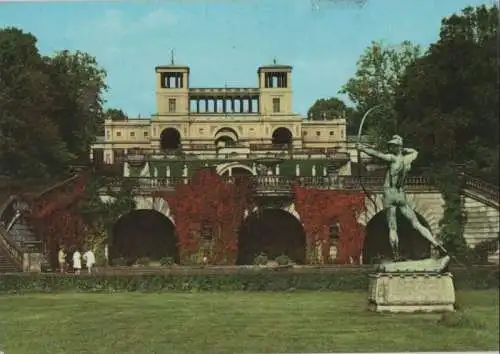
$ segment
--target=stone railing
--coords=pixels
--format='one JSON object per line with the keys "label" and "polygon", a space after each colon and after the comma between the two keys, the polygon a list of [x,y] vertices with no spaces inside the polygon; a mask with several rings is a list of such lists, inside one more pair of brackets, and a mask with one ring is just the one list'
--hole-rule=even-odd
{"label": "stone railing", "polygon": [[19,200],[17,196],[11,196],[0,206],[0,247],[4,249],[10,258],[18,269],[23,269],[24,251],[22,248],[17,245],[8,232],[7,229],[11,221],[15,216],[15,205]]}
{"label": "stone railing", "polygon": [[281,176],[266,175],[264,176],[257,176],[253,177],[252,184],[252,188],[254,193],[256,197],[267,197],[265,196],[274,197],[281,197],[292,196],[292,181],[288,178]]}
{"label": "stone railing", "polygon": [[[381,191],[384,183],[384,176],[335,176],[295,177],[291,178],[284,176],[252,176],[254,186],[262,186],[257,188],[269,190],[273,189],[285,191],[290,189],[293,181],[297,182],[299,186],[312,188],[325,189],[331,189],[361,191],[363,186],[366,190],[377,192]],[[126,178],[121,177],[110,180],[108,187],[120,187],[125,179],[133,182],[137,187],[147,189],[171,189],[180,184],[186,184],[190,182],[190,177],[130,177]],[[491,184],[466,175],[464,181],[464,192],[472,193],[480,196],[491,203],[498,205],[499,197],[499,188]],[[405,189],[411,192],[425,192],[438,191],[428,178],[421,176],[408,176],[405,181]],[[222,177],[230,183],[235,178],[226,176]]]}
{"label": "stone railing", "polygon": [[474,177],[467,175],[463,175],[463,188],[466,193],[472,197],[479,197],[483,202],[490,203],[494,207],[499,207],[500,201],[500,194],[498,185],[495,185]]}
{"label": "stone railing", "polygon": [[[251,147],[249,153],[239,151],[227,152],[221,153],[222,150],[215,147],[215,145],[194,145],[188,148],[173,150],[147,149],[138,149],[119,156],[115,156],[115,162],[131,161],[160,160],[158,159],[173,160],[194,161],[207,159],[224,160],[230,161],[235,160],[239,161],[243,159],[250,160],[265,157],[278,157],[286,159],[330,159],[335,160],[339,159],[344,160],[350,158],[347,152],[340,153],[337,149],[308,149],[304,148],[300,149],[295,148],[290,149],[279,146],[260,146],[259,149]],[[224,150],[245,147],[242,145],[224,147]],[[370,161],[371,159],[364,158],[363,161]]]}
{"label": "stone railing", "polygon": [[[22,197],[13,195],[8,198],[0,207],[0,245],[9,255],[12,260],[19,269],[23,271],[41,271],[41,256],[43,252],[42,241],[29,241],[21,240],[17,243],[9,230],[15,221],[21,214],[29,211],[30,207],[29,202]],[[27,194],[27,199],[38,200],[49,197],[51,193],[57,190],[66,189],[70,186],[77,180],[78,176],[74,176],[64,181],[56,184],[34,195]]]}

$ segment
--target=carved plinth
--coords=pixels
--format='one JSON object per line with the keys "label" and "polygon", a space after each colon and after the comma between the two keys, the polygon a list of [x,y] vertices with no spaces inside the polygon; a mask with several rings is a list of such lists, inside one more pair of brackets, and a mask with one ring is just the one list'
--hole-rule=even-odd
{"label": "carved plinth", "polygon": [[370,275],[369,284],[369,310],[379,312],[449,312],[454,311],[455,295],[453,280],[451,273],[438,274],[434,273],[376,273]]}

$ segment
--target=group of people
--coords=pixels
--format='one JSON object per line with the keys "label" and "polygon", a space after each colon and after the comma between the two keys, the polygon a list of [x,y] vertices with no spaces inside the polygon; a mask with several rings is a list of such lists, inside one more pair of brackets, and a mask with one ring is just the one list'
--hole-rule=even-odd
{"label": "group of people", "polygon": [[[82,267],[82,257],[85,262],[85,265],[87,269],[89,274],[92,274],[92,270],[94,265],[95,265],[96,261],[95,255],[92,250],[88,250],[82,255],[77,248],[73,253],[71,258],[72,262],[72,267],[76,275],[80,274]],[[63,247],[61,247],[58,254],[58,260],[61,273],[65,273],[67,264],[67,258],[66,260],[67,255]]]}

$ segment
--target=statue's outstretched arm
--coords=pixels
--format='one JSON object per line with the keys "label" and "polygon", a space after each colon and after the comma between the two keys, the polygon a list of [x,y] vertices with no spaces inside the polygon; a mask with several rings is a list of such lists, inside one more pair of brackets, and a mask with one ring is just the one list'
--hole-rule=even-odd
{"label": "statue's outstretched arm", "polygon": [[405,154],[404,157],[404,158],[407,163],[410,163],[414,161],[418,156],[418,151],[412,148],[404,148],[403,150]]}
{"label": "statue's outstretched arm", "polygon": [[392,154],[383,153],[378,151],[361,145],[357,145],[356,148],[361,151],[369,155],[383,160],[387,162],[390,162],[395,161],[396,157]]}

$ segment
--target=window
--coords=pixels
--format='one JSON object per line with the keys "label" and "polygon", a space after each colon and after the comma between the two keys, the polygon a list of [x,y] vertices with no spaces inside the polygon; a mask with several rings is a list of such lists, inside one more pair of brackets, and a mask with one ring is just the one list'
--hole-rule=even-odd
{"label": "window", "polygon": [[107,139],[111,138],[111,134],[109,130],[107,131],[106,132]]}
{"label": "window", "polygon": [[320,130],[319,132],[318,130],[316,133],[316,136],[320,136],[321,134]]}
{"label": "window", "polygon": [[135,137],[135,132],[130,132],[130,136],[132,137]]}
{"label": "window", "polygon": [[334,131],[331,131],[329,132],[330,136],[334,136]]}
{"label": "window", "polygon": [[174,99],[170,98],[168,101],[169,107],[169,111],[170,113],[174,113],[176,110],[176,99]]}
{"label": "window", "polygon": [[149,134],[146,130],[144,133],[144,137],[148,137]]}
{"label": "window", "polygon": [[334,222],[333,225],[331,225],[329,229],[330,237],[331,240],[334,241],[338,240],[339,236],[340,229],[340,225],[338,222]]}
{"label": "window", "polygon": [[279,113],[280,111],[280,99],[278,98],[273,98],[273,112],[275,113]]}
{"label": "window", "polygon": [[119,131],[117,131],[116,134],[117,137],[121,137],[121,132]]}
{"label": "window", "polygon": [[211,241],[213,238],[214,231],[212,226],[210,224],[203,222],[201,226],[200,235],[203,240],[207,241]]}
{"label": "window", "polygon": [[307,136],[307,131],[304,131],[302,132],[303,136]]}

